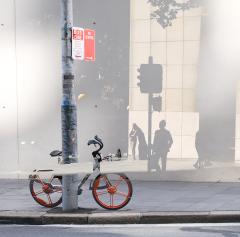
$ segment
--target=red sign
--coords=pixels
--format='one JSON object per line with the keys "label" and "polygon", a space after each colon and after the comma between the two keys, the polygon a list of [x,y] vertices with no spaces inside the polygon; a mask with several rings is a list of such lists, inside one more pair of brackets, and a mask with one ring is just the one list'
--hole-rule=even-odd
{"label": "red sign", "polygon": [[72,31],[73,36],[72,36],[74,40],[83,40],[83,32],[84,34],[83,29],[79,28],[73,28]]}
{"label": "red sign", "polygon": [[95,31],[90,29],[85,29],[84,32],[84,59],[87,61],[95,61]]}
{"label": "red sign", "polygon": [[84,29],[82,28],[77,27],[73,27],[72,30],[72,58],[78,60],[83,60],[84,58]]}

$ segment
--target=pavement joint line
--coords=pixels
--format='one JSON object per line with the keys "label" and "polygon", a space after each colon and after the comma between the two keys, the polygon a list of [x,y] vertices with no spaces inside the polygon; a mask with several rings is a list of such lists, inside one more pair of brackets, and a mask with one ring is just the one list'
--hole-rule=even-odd
{"label": "pavement joint line", "polygon": [[[148,228],[167,227],[198,227],[202,226],[209,227],[231,227],[238,226],[239,228],[239,223],[177,223],[175,224],[123,224],[125,225],[119,224],[94,224],[90,226],[93,228],[110,228],[114,227],[121,228],[136,228],[136,226],[142,228],[140,227]],[[42,227],[61,227],[65,228],[70,226],[69,225],[63,224],[51,224],[47,225],[42,225]],[[85,228],[89,229],[89,224],[85,225],[79,225],[75,224],[77,225],[71,225],[71,228]]]}

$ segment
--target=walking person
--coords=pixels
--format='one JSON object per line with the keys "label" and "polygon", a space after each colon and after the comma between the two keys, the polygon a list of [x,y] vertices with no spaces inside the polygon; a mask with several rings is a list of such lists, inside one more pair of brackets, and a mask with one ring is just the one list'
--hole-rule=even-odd
{"label": "walking person", "polygon": [[167,155],[173,143],[173,140],[171,134],[166,128],[166,122],[167,121],[164,120],[160,121],[159,126],[160,129],[155,131],[154,139],[152,148],[153,152],[153,158],[155,165],[156,170],[159,171],[161,170],[159,164],[159,160],[161,157],[161,167],[163,172],[167,171],[166,170],[167,162]]}
{"label": "walking person", "polygon": [[204,166],[204,157],[201,151],[202,148],[201,137],[200,131],[198,130],[195,137],[195,147],[198,154],[198,158],[196,162],[193,166],[197,169],[205,167]]}
{"label": "walking person", "polygon": [[206,151],[205,144],[205,140],[203,134],[204,133],[199,131],[201,130],[198,130],[195,137],[195,146],[198,156],[198,158],[196,162],[193,166],[195,167],[193,168],[199,169],[207,167],[212,165],[212,164],[209,159],[208,153]]}
{"label": "walking person", "polygon": [[144,133],[140,127],[135,123],[134,122],[132,130],[133,132],[129,134],[130,138],[132,138],[132,151],[135,157],[135,151],[136,143],[138,140],[138,148],[139,160],[146,160],[147,158],[147,149],[148,149]]}
{"label": "walking person", "polygon": [[133,160],[136,160],[136,156],[135,155],[136,153],[135,148],[136,150],[137,136],[137,131],[133,128],[135,127],[133,123],[133,125],[131,131],[129,134],[130,141],[130,145],[131,147]]}

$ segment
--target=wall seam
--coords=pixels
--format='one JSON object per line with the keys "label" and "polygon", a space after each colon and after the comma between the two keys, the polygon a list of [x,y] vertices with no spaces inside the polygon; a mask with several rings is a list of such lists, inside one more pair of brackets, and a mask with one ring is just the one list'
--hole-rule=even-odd
{"label": "wall seam", "polygon": [[[14,39],[15,55],[15,68],[16,86],[16,110],[17,116],[16,121],[17,131],[17,168],[19,171],[20,167],[20,155],[19,138],[19,105],[18,82],[18,74],[17,57],[17,29],[16,31],[17,25],[16,2],[16,0],[13,0],[14,10],[13,8],[14,14],[14,30],[15,35]],[[18,173],[18,176],[17,174],[18,179],[20,178]]]}

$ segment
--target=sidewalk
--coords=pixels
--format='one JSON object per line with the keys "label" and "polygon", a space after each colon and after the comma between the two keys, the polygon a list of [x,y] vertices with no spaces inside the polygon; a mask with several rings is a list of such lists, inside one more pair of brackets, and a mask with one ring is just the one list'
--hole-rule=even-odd
{"label": "sidewalk", "polygon": [[[179,159],[169,158],[167,164],[167,173],[160,173],[152,172],[148,172],[148,161],[144,160],[131,160],[132,159],[120,161],[112,162],[101,162],[101,172],[122,172],[127,174],[131,180],[158,181],[166,181],[199,182],[240,182],[240,161],[230,162],[220,162],[212,161],[212,165],[203,169],[196,169],[192,166],[196,161],[196,159]],[[10,172],[0,172],[0,179],[13,178],[27,179],[28,177],[36,167],[33,164],[32,168],[28,168],[28,170],[17,170]],[[91,173],[93,164],[92,162],[82,162],[77,164],[73,173],[77,170],[77,173]],[[42,167],[37,167],[37,169],[52,169],[56,171],[56,169],[61,169],[63,168],[66,173],[66,167],[62,168],[56,163],[56,167],[52,164],[46,165]],[[59,173],[63,174],[63,170]]]}
{"label": "sidewalk", "polygon": [[240,183],[204,183],[174,182],[133,181],[134,194],[131,201],[126,207],[119,211],[108,211],[103,209],[96,204],[90,192],[86,189],[79,198],[79,210],[72,213],[63,213],[61,207],[50,210],[42,207],[35,203],[29,192],[27,180],[6,180],[0,179],[0,223],[37,224],[65,224],[72,223],[76,224],[113,223],[175,223],[198,222],[240,222]]}

